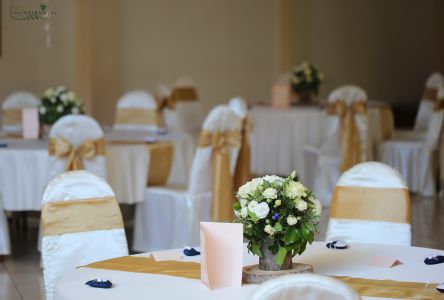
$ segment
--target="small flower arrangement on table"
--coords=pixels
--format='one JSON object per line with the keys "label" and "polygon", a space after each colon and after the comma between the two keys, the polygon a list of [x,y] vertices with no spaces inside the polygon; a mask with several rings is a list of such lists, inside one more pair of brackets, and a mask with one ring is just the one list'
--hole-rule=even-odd
{"label": "small flower arrangement on table", "polygon": [[291,78],[291,86],[293,91],[299,95],[301,102],[311,101],[311,94],[317,95],[319,91],[319,87],[323,80],[323,75],[316,65],[304,62],[294,67]]}
{"label": "small flower arrangement on table", "polygon": [[254,179],[240,187],[236,195],[237,201],[234,206],[236,218],[235,222],[242,223],[244,227],[244,236],[248,241],[248,250],[259,257],[259,269],[268,271],[283,270],[292,268],[291,259],[296,255],[304,252],[308,243],[312,243],[321,217],[322,207],[311,191],[296,179],[296,174],[294,170],[291,175],[286,178],[270,175]]}
{"label": "small flower arrangement on table", "polygon": [[45,91],[42,97],[41,105],[39,107],[39,114],[41,123],[46,125],[50,125],[54,124],[57,120],[63,116],[70,114],[83,114],[84,112],[83,106],[81,102],[75,93],[69,90],[63,86],[59,86],[55,88],[50,88]]}

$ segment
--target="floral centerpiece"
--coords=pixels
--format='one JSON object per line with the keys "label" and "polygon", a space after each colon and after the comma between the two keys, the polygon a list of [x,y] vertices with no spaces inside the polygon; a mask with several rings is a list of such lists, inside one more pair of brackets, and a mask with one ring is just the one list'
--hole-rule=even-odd
{"label": "floral centerpiece", "polygon": [[39,114],[41,123],[47,125],[51,125],[55,123],[60,117],[70,114],[83,114],[84,112],[83,106],[81,102],[75,93],[69,90],[63,86],[59,86],[55,88],[50,88],[45,91],[39,108]]}
{"label": "floral centerpiece", "polygon": [[296,179],[296,175],[294,171],[286,178],[270,175],[254,179],[240,187],[236,195],[237,201],[234,206],[236,218],[235,222],[242,223],[244,228],[244,236],[248,241],[248,250],[259,257],[259,269],[270,271],[283,270],[292,268],[292,259],[295,255],[303,253],[308,243],[312,243],[320,220],[322,207],[319,201],[315,199],[313,193]]}
{"label": "floral centerpiece", "polygon": [[316,96],[318,93],[320,84],[323,80],[323,74],[319,70],[316,65],[311,64],[306,62],[304,62],[294,67],[291,77],[291,82],[292,90],[299,95],[301,101],[306,102],[311,100],[311,95],[313,92]]}

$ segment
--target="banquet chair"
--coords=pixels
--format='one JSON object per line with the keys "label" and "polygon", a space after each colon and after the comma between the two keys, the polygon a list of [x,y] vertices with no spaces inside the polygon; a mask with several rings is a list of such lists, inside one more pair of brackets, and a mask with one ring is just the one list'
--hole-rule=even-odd
{"label": "banquet chair", "polygon": [[314,274],[299,274],[295,275],[289,275],[273,279],[261,284],[256,289],[250,297],[250,300],[285,300],[296,299],[331,300],[357,300],[361,299],[358,293],[353,289],[344,283],[336,279],[330,277]]}
{"label": "banquet chair", "polygon": [[[199,100],[195,86],[192,80],[186,77],[181,77],[173,85],[169,95],[166,98],[168,102],[164,111],[165,117],[165,121],[167,128],[175,130],[189,133],[194,136],[197,136],[201,128],[203,111],[201,102]],[[164,86],[159,88],[165,97],[168,89]]]}
{"label": "banquet chair", "polygon": [[364,90],[359,87],[350,85],[337,88],[329,94],[326,110],[327,118],[324,138],[322,144],[318,147],[306,145],[304,148],[304,172],[301,176],[307,186],[313,189],[318,198],[324,206],[329,206],[329,201],[331,198],[331,193],[342,172],[357,163],[367,160],[369,148],[367,144],[368,143],[367,106],[367,95]]}
{"label": "banquet chair", "polygon": [[237,160],[235,172],[234,177],[234,186],[236,190],[251,179],[251,152],[249,140],[249,133],[251,132],[252,128],[251,120],[248,115],[248,107],[247,103],[243,98],[239,97],[233,97],[229,102],[229,106],[238,117],[242,119],[242,142],[241,146]]}
{"label": "banquet chair", "polygon": [[23,91],[19,91],[11,94],[5,99],[2,105],[3,114],[2,119],[2,127],[3,131],[16,134],[20,134],[22,130],[22,109],[27,108],[31,108],[40,106],[40,100],[36,96],[29,92]]}
{"label": "banquet chair", "polygon": [[432,113],[426,133],[423,137],[416,137],[401,139],[394,139],[384,142],[380,147],[380,153],[381,161],[389,165],[398,170],[406,181],[411,192],[419,193],[424,196],[434,196],[436,193],[436,184],[438,149],[442,129],[443,119],[443,110],[439,110]]}
{"label": "banquet chair", "polygon": [[[148,187],[146,191],[145,202],[136,205],[135,225],[133,250],[144,252],[154,250],[175,248],[187,245],[197,245],[199,241],[199,222],[219,219],[218,212],[219,204],[224,205],[220,210],[228,211],[230,218],[233,212],[231,198],[233,194],[230,188],[240,145],[240,140],[241,119],[226,106],[218,106],[211,110],[203,124],[199,144],[192,163],[189,183],[188,187],[170,186]],[[220,153],[227,153],[224,168],[214,164],[214,160],[222,159]],[[221,188],[217,191],[228,193],[223,197],[219,198],[220,193],[213,193],[214,188]],[[226,179],[223,186],[219,186],[221,179]],[[220,199],[226,200],[221,204]]]}
{"label": "banquet chair", "polygon": [[364,162],[356,165],[344,173],[340,178],[334,190],[326,237],[326,241],[339,240],[354,243],[391,244],[411,246],[410,206],[410,200],[409,191],[399,172],[387,165],[377,162]]}
{"label": "banquet chair", "polygon": [[121,97],[117,103],[115,124],[113,129],[120,130],[155,131],[157,130],[163,118],[158,110],[158,104],[153,96],[148,92],[141,90],[134,90],[126,93]]}
{"label": "banquet chair", "polygon": [[0,196],[0,263],[1,261],[2,256],[9,255],[10,253],[10,243],[8,225],[7,220],[3,207],[1,195]]}
{"label": "banquet chair", "polygon": [[87,171],[71,171],[62,174],[50,181],[44,192],[42,202],[42,222],[43,226],[42,257],[46,300],[52,300],[56,281],[67,272],[72,271],[76,268],[94,262],[113,258],[128,255],[127,243],[121,213],[112,188],[101,178]]}
{"label": "banquet chair", "polygon": [[49,145],[48,150],[50,155],[49,160],[49,180],[66,171],[80,169],[84,169],[93,173],[103,178],[106,178],[105,149],[105,145],[103,132],[99,124],[91,117],[84,115],[68,115],[59,119],[52,127],[49,134]]}

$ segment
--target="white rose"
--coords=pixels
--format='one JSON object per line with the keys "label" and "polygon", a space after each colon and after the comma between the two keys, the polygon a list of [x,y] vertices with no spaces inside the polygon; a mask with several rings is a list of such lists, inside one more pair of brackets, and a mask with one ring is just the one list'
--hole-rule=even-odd
{"label": "white rose", "polygon": [[290,215],[287,217],[287,221],[288,225],[292,226],[296,224],[297,224],[298,220],[298,218],[292,215]]}
{"label": "white rose", "polygon": [[273,175],[267,175],[262,178],[267,181],[271,184],[276,183],[280,185],[283,183],[284,180],[285,179],[279,176]]}
{"label": "white rose", "polygon": [[64,109],[62,105],[58,105],[56,109],[58,111],[56,112],[62,113]]}
{"label": "white rose", "polygon": [[276,199],[277,197],[277,191],[273,188],[267,188],[263,193],[262,195],[267,199]]}
{"label": "white rose", "polygon": [[79,114],[80,112],[79,108],[75,107],[73,107],[71,111],[72,114]]}
{"label": "white rose", "polygon": [[270,225],[266,225],[264,229],[264,231],[270,235],[271,236],[273,236],[275,232],[275,229]]}
{"label": "white rose", "polygon": [[51,88],[50,88],[46,90],[45,89],[44,96],[49,98],[52,94],[53,96],[54,90]]}
{"label": "white rose", "polygon": [[248,204],[248,210],[252,212],[254,212],[256,207],[258,204],[258,202],[254,200],[249,203]]}
{"label": "white rose", "polygon": [[242,218],[246,218],[248,216],[248,212],[247,207],[242,207],[240,214]]}
{"label": "white rose", "polygon": [[76,99],[76,96],[74,92],[70,91],[66,93],[68,100],[73,101]]}
{"label": "white rose", "polygon": [[247,183],[240,187],[238,191],[238,195],[243,198],[249,197],[248,196],[249,194],[253,192],[252,187],[252,186],[251,182],[247,182]]}
{"label": "white rose", "polygon": [[305,187],[299,182],[291,181],[285,189],[285,194],[289,197],[293,199],[304,197],[308,196],[307,195],[307,192]]}
{"label": "white rose", "polygon": [[320,216],[322,212],[322,206],[319,200],[315,199],[314,202],[315,207],[314,212],[315,210],[316,215]]}
{"label": "white rose", "polygon": [[255,191],[263,184],[263,178],[253,178],[255,179],[251,180],[252,190]]}
{"label": "white rose", "polygon": [[304,200],[299,200],[296,204],[296,208],[300,211],[305,211],[307,208],[307,202],[303,201]]}
{"label": "white rose", "polygon": [[46,113],[47,109],[46,111],[46,107],[42,106],[39,108],[40,115],[41,113],[42,115]]}
{"label": "white rose", "polygon": [[245,207],[248,203],[248,200],[244,199],[240,199],[240,202],[239,200],[241,207]]}
{"label": "white rose", "polygon": [[260,203],[255,206],[253,211],[258,218],[261,219],[265,218],[268,214],[270,210],[268,204],[265,202],[261,202],[263,203]]}

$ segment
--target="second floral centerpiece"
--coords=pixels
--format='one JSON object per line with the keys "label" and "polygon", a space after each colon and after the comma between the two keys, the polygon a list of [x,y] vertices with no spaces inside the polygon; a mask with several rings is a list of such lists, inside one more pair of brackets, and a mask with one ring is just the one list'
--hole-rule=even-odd
{"label": "second floral centerpiece", "polygon": [[304,252],[308,243],[312,243],[320,220],[322,208],[320,203],[315,197],[312,192],[296,179],[295,171],[286,178],[273,175],[256,178],[240,187],[236,195],[237,201],[235,207],[236,222],[242,223],[244,227],[244,236],[248,241],[248,248],[251,252],[259,257],[259,270],[274,271],[291,269],[293,257]]}

